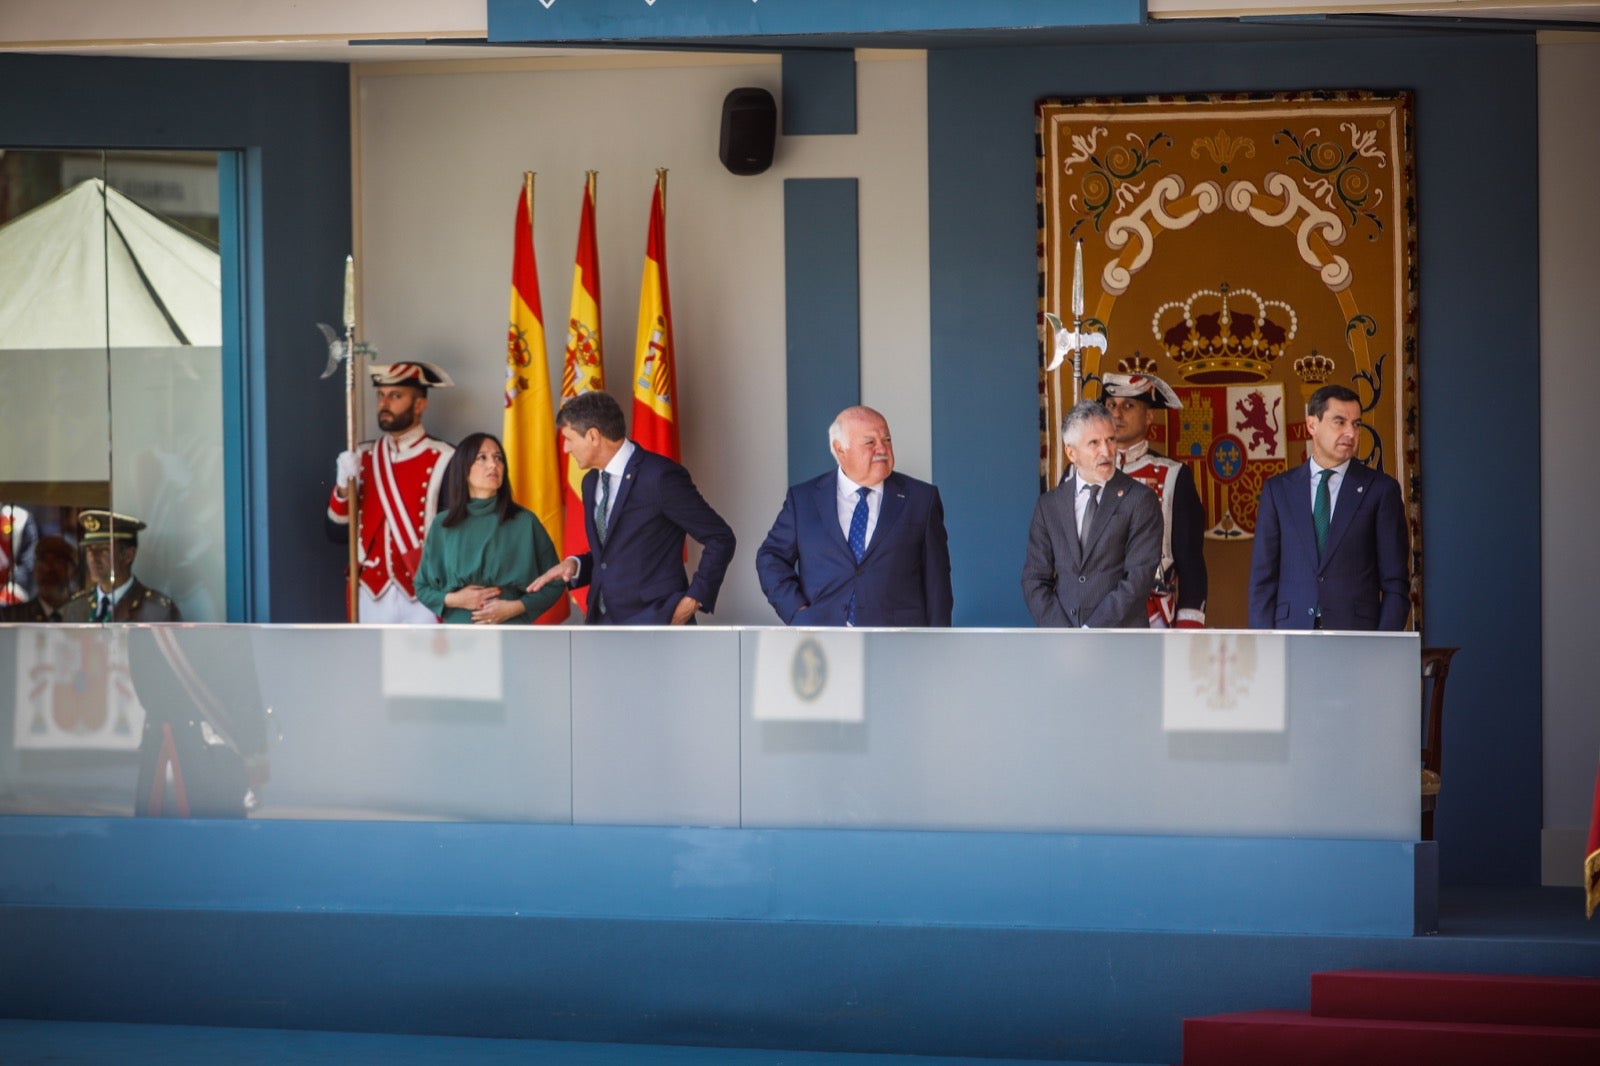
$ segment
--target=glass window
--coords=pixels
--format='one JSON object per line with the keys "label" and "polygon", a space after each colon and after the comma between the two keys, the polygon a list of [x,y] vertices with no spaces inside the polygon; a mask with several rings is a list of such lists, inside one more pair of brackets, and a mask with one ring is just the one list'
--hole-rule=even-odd
{"label": "glass window", "polygon": [[216,153],[0,150],[0,431],[0,597],[13,621],[82,612],[90,583],[112,591],[117,615],[160,621],[176,612],[189,621],[225,621],[226,558],[223,469],[222,336],[218,158]]}

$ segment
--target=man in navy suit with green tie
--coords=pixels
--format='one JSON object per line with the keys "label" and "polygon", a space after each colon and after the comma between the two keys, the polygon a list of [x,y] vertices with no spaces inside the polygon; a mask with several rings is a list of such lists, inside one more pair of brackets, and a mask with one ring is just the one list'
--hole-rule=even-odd
{"label": "man in navy suit with green tie", "polygon": [[1357,393],[1342,385],[1325,385],[1312,394],[1306,412],[1311,461],[1266,481],[1260,497],[1252,556],[1249,597],[1249,627],[1264,629],[1403,630],[1409,614],[1409,534],[1401,489],[1393,477],[1353,460],[1360,434],[1362,411]]}

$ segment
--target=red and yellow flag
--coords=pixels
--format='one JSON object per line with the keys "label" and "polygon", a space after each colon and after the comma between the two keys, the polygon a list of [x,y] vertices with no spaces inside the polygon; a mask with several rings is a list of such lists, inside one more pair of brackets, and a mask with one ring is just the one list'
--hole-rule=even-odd
{"label": "red and yellow flag", "polygon": [[[595,230],[595,194],[596,172],[588,171],[586,181],[577,244],[571,298],[571,306],[561,390],[562,401],[583,393],[605,390],[601,331],[599,262]],[[588,548],[581,485],[584,472],[570,456],[565,456],[561,489],[565,513],[565,556],[582,555]],[[570,594],[581,610],[585,608],[588,589],[584,588]]]}
{"label": "red and yellow flag", "polygon": [[677,461],[681,461],[680,441],[676,411],[675,356],[666,256],[664,213],[666,169],[658,169],[652,201],[642,280],[632,389],[633,397],[632,439],[643,447]]}
{"label": "red and yellow flag", "polygon": [[[535,515],[555,545],[558,557],[562,555],[561,499],[557,445],[532,226],[534,175],[527,171],[519,198],[514,229],[514,247],[507,345],[503,443],[513,497]],[[543,624],[559,623],[568,616],[568,603],[563,597],[534,621]]]}

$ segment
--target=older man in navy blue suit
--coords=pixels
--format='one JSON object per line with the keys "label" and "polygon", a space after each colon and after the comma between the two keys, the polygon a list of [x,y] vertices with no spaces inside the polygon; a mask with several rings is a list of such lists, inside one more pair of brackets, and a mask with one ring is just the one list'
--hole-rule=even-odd
{"label": "older man in navy blue suit", "polygon": [[[684,624],[692,622],[697,611],[711,612],[736,546],[730,526],[705,502],[685,468],[628,440],[621,408],[608,393],[588,392],[565,401],[556,420],[567,451],[587,473],[581,485],[590,551],[563,560],[529,585],[530,593],[559,578],[573,588],[588,587],[587,624]],[[701,560],[692,579],[686,576],[683,558],[686,535],[702,545]]]}
{"label": "older man in navy blue suit", "polygon": [[762,590],[782,620],[790,625],[943,627],[951,625],[953,604],[948,546],[940,495],[934,485],[894,472],[894,451],[886,420],[877,410],[855,405],[841,412],[829,429],[830,446],[838,469],[792,487],[772,528],[757,554],[757,571]]}
{"label": "older man in navy blue suit", "polygon": [[1328,384],[1311,395],[1306,421],[1311,451],[1311,461],[1266,481],[1260,497],[1252,557],[1249,602],[1249,626],[1263,629],[1401,630],[1409,614],[1409,541],[1406,514],[1399,485],[1393,478],[1353,460],[1361,428],[1359,395],[1347,387]]}

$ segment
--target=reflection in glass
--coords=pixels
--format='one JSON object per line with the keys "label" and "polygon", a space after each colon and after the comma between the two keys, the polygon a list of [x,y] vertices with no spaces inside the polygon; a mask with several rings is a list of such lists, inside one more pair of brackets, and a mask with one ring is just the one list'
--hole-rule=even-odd
{"label": "reflection in glass", "polygon": [[134,794],[135,814],[146,816],[240,818],[257,805],[268,776],[267,711],[259,683],[249,629],[240,627],[151,626],[116,631],[126,633],[129,676],[145,714],[139,742],[139,775]]}
{"label": "reflection in glass", "polygon": [[[213,154],[0,151],[0,156],[0,374],[0,502],[9,505],[0,521],[1,610],[13,619],[44,620],[62,609],[56,602],[16,609],[38,592],[23,554],[50,537],[55,550],[79,551],[81,512],[105,507],[140,519],[149,527],[140,546],[140,577],[179,601],[187,618],[225,618],[221,389],[221,322],[217,157]],[[68,591],[85,583],[80,561],[67,583]]]}
{"label": "reflection in glass", "polygon": [[[1212,660],[1223,632],[838,630],[807,650],[807,630],[645,627],[0,626],[0,814],[172,814],[187,809],[264,819],[378,819],[591,824],[1116,833],[1414,840],[1417,829],[1416,634],[1256,634],[1258,660],[1283,655],[1282,731],[1168,730],[1174,707],[1186,721],[1215,714],[1216,684],[1195,685],[1189,669]],[[799,717],[781,702],[796,680],[826,713]],[[1168,666],[1182,667],[1175,690],[1168,687]],[[828,657],[820,688],[816,649]]]}

